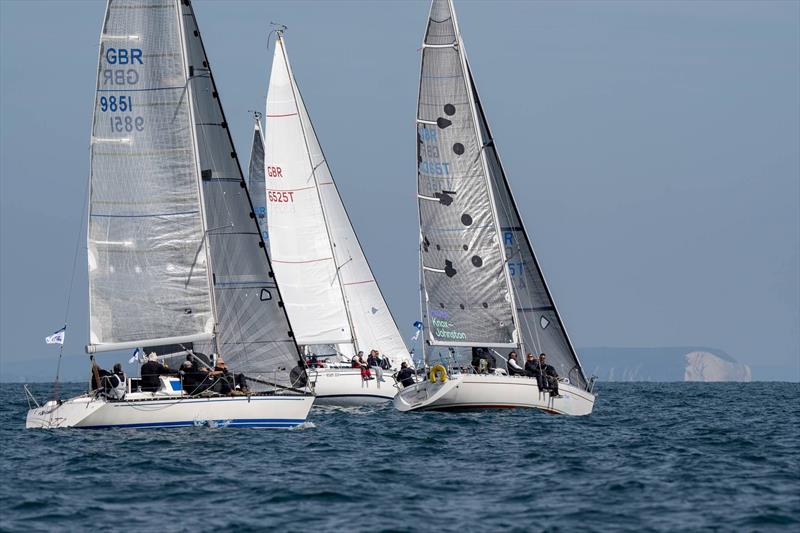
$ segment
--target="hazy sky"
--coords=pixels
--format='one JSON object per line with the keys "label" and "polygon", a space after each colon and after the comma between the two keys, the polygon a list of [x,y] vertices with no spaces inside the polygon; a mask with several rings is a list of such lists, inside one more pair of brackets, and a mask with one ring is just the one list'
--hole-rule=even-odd
{"label": "hazy sky", "polygon": [[[458,1],[456,6],[471,65],[499,150],[536,251],[576,346],[639,346],[700,345],[719,347],[753,368],[753,378],[800,380],[800,2],[591,1],[586,2]],[[246,167],[252,123],[248,110],[263,109],[271,57],[265,46],[270,20],[287,24],[287,50],[335,179],[375,274],[406,338],[418,316],[417,230],[415,196],[415,116],[420,46],[428,8],[427,1],[215,2],[195,1],[197,17],[241,159]],[[105,1],[59,2],[1,0],[0,5],[0,138],[0,368],[30,364],[30,374],[50,375],[58,351],[43,339],[63,324],[76,239],[81,243],[65,348],[71,364],[84,368],[83,346],[88,338],[84,227],[79,230],[86,176],[98,39]]]}

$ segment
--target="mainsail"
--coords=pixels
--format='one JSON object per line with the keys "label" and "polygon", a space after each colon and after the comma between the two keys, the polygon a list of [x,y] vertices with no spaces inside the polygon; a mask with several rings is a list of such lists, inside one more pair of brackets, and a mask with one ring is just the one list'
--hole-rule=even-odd
{"label": "mainsail", "polygon": [[298,343],[308,345],[337,344],[342,352],[376,349],[389,357],[395,365],[411,359],[358,241],[335,184],[290,67],[282,34],[278,31],[267,100],[266,124],[267,134],[265,166],[268,183],[270,250],[277,276],[285,293],[288,311],[296,330]]}
{"label": "mainsail", "polygon": [[[424,44],[418,122],[420,215],[422,239],[423,288],[432,344],[465,345],[448,341],[438,334],[444,320],[450,327],[445,336],[453,338],[452,316],[464,317],[469,305],[455,309],[441,296],[438,302],[431,294],[441,294],[442,284],[448,293],[468,292],[469,287],[485,287],[480,280],[471,285],[458,276],[465,270],[473,277],[486,267],[486,258],[471,271],[463,258],[472,252],[464,245],[462,257],[457,256],[459,242],[445,239],[459,236],[467,243],[468,229],[457,231],[453,219],[463,210],[488,202],[492,208],[484,208],[482,222],[492,234],[492,243],[500,243],[500,251],[489,247],[486,251],[508,265],[504,276],[485,277],[486,283],[495,282],[501,293],[509,295],[509,307],[517,325],[515,345],[535,353],[545,352],[561,376],[567,376],[573,384],[586,388],[587,381],[539,266],[504,172],[466,58],[451,0],[433,0]],[[469,177],[453,170],[469,154],[473,180],[454,180],[451,175]],[[475,217],[470,210],[460,221],[471,229],[475,224]],[[465,134],[454,128],[460,126],[475,136],[474,145],[471,137],[464,143]],[[435,263],[445,259],[444,276],[436,270]],[[492,345],[480,342],[480,337],[469,342],[471,346]],[[466,116],[459,118],[460,108]],[[510,310],[497,306],[506,314]]]}
{"label": "mainsail", "polygon": [[213,269],[212,280],[216,304],[217,318],[216,349],[223,355],[230,366],[253,377],[264,375],[265,379],[286,379],[286,372],[298,361],[298,352],[275,279],[221,105],[219,96],[190,2],[183,2],[182,6],[190,77],[189,84],[193,98],[195,127],[203,194],[207,219],[207,236]]}
{"label": "mainsail", "polygon": [[102,30],[92,131],[89,222],[87,239],[90,297],[90,352],[211,339],[214,324],[204,235],[205,227],[197,176],[195,148],[191,134],[192,113],[187,92],[188,73],[183,49],[181,12],[176,0],[155,0],[144,3],[130,0],[110,0]]}
{"label": "mainsail", "polygon": [[266,208],[265,170],[264,161],[264,139],[263,141],[260,113],[255,113],[255,121],[253,138],[248,173],[248,185],[250,196],[259,225],[262,237],[265,243],[268,239]]}
{"label": "mainsail", "polygon": [[514,347],[517,343],[513,302],[504,260],[500,231],[495,213],[482,144],[475,117],[471,84],[467,76],[464,50],[449,0],[433,0],[423,47],[417,122],[418,162],[418,198],[424,310],[429,344],[459,346]]}

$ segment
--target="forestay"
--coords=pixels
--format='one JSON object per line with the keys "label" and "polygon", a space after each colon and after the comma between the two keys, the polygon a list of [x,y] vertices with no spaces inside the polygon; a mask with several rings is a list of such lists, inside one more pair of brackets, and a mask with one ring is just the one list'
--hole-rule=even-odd
{"label": "forestay", "polygon": [[212,306],[203,236],[204,232],[194,148],[191,134],[191,116],[187,94],[187,73],[183,54],[180,12],[176,0],[129,1],[109,0],[102,31],[92,133],[89,220],[87,240],[90,298],[90,344],[86,351],[100,351],[211,338],[213,330]]}
{"label": "forestay", "polygon": [[264,157],[264,143],[262,132],[260,117],[260,113],[256,113],[254,131],[249,165],[248,178],[248,184],[250,196],[257,219],[263,240],[267,242],[268,238],[266,208],[266,193]]}
{"label": "forestay", "polygon": [[514,313],[497,222],[483,158],[481,141],[476,128],[470,81],[466,78],[464,53],[452,7],[447,0],[433,0],[423,47],[417,122],[418,157],[418,202],[419,206],[423,295],[429,343],[437,345],[464,346],[512,347],[517,343],[514,321]]}
{"label": "forestay", "polygon": [[471,73],[467,68],[477,108],[479,123],[499,218],[521,333],[521,341],[525,350],[536,354],[546,352],[548,363],[555,367],[560,376],[568,377],[572,384],[585,388],[587,381],[548,288],[524,226],[502,166]]}
{"label": "forestay", "polygon": [[296,363],[299,356],[272,272],[269,261],[221,105],[220,100],[191,6],[186,1],[182,6],[186,28],[185,32],[199,159],[206,212],[218,325],[216,346],[230,367],[254,377],[286,379],[286,372],[281,372],[276,376],[272,372],[290,370]]}

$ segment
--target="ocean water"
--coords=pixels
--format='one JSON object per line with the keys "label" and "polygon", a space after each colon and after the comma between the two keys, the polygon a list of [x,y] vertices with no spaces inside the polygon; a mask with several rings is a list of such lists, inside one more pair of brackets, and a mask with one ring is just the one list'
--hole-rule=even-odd
{"label": "ocean water", "polygon": [[[20,385],[0,385],[0,528],[4,531],[112,530],[209,531],[215,530],[340,531],[636,531],[710,530],[727,531],[800,531],[800,384],[601,383],[594,414],[583,418],[553,416],[529,410],[505,410],[464,413],[398,413],[389,406],[357,409],[314,408],[304,430],[271,430],[193,428],[141,430],[24,430],[26,403]],[[82,385],[68,385],[65,393],[78,393]],[[43,396],[50,386],[40,384],[33,388]]]}

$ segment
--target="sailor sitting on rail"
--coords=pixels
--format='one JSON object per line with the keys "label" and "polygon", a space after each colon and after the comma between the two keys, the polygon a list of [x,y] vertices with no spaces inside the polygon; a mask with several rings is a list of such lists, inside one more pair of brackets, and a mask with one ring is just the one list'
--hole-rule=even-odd
{"label": "sailor sitting on rail", "polygon": [[525,375],[525,370],[518,364],[516,359],[517,355],[516,351],[511,351],[508,356],[507,362],[507,366],[509,375],[514,376],[516,375],[523,376]]}

